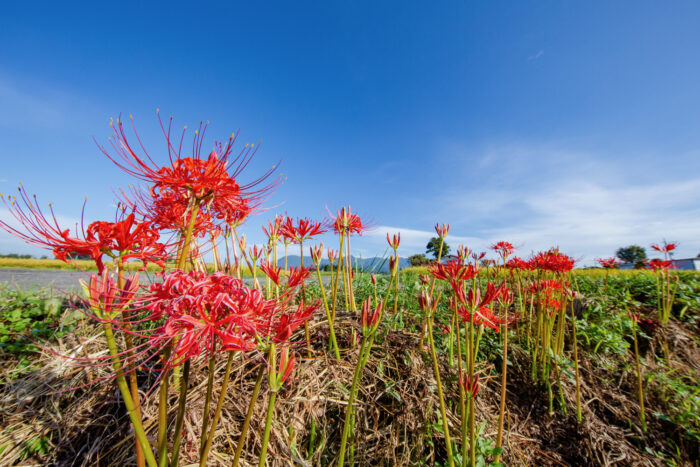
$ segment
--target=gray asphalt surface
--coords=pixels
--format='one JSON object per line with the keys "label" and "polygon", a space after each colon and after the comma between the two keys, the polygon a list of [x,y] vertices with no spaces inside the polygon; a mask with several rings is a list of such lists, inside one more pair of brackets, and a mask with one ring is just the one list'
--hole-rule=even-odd
{"label": "gray asphalt surface", "polygon": [[[71,292],[80,292],[81,288],[79,282],[81,279],[85,280],[88,276],[85,272],[69,270],[53,270],[31,269],[9,268],[0,268],[0,284],[6,285],[10,287],[26,290],[32,288],[39,288],[52,287],[58,291]],[[139,274],[141,283],[146,284],[159,279],[152,273],[148,274],[143,272]],[[252,279],[243,279],[248,285],[252,284]],[[322,280],[327,284],[329,277],[325,275]],[[309,282],[316,281],[315,275]]]}

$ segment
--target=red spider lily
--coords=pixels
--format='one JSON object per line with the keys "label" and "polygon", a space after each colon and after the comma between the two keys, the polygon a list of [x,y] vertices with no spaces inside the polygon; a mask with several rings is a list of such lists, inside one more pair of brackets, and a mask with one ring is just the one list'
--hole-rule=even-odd
{"label": "red spider lily", "polygon": [[676,243],[665,243],[662,245],[657,244],[653,244],[652,243],[651,248],[659,252],[668,253],[676,249],[677,245]]}
{"label": "red spider lily", "polygon": [[319,265],[323,257],[323,243],[318,244],[320,245],[310,247],[310,255],[314,264]]}
{"label": "red spider lily", "polygon": [[435,228],[435,230],[439,238],[444,239],[448,234],[450,229],[450,225],[448,224],[444,224],[440,225],[436,223]]}
{"label": "red spider lily", "polygon": [[486,307],[477,308],[473,313],[468,309],[464,307],[460,307],[456,310],[462,318],[464,322],[472,322],[472,314],[473,316],[473,322],[478,325],[483,325],[492,329],[498,333],[500,329],[501,320],[493,314],[490,308]]}
{"label": "red spider lily", "polygon": [[289,275],[287,281],[287,288],[295,288],[302,284],[303,281],[307,279],[310,275],[310,269],[306,267],[292,267],[289,271]]}
{"label": "red spider lily", "polygon": [[392,274],[395,272],[397,267],[398,267],[398,263],[395,257],[390,257],[389,260],[389,268]]}
{"label": "red spider lily", "polygon": [[503,241],[498,242],[493,244],[489,247],[499,254],[502,258],[506,258],[512,254],[515,248],[511,243]]}
{"label": "red spider lily", "polygon": [[513,257],[506,262],[506,267],[512,270],[518,269],[519,270],[531,270],[532,268],[529,262],[525,261],[518,257]]}
{"label": "red spider lily", "polygon": [[419,279],[422,285],[428,285],[430,281],[430,276],[427,274],[421,274],[420,276],[419,274]]}
{"label": "red spider lily", "polygon": [[250,257],[253,264],[254,264],[263,256],[265,252],[263,248],[256,245],[253,245],[253,246],[249,248],[249,257]]}
{"label": "red spider lily", "polygon": [[104,147],[100,146],[101,151],[113,162],[124,171],[140,180],[152,184],[152,194],[157,195],[167,192],[185,190],[194,199],[202,204],[221,197],[221,204],[217,208],[228,216],[233,215],[229,211],[250,211],[253,207],[258,206],[275,187],[281,183],[280,178],[260,188],[256,188],[271,176],[276,166],[249,184],[239,185],[235,180],[246,167],[256,152],[252,145],[247,145],[233,158],[233,147],[237,135],[232,135],[225,146],[217,142],[205,160],[201,155],[202,145],[207,126],[201,124],[195,133],[190,157],[183,157],[182,146],[186,129],[182,133],[178,144],[171,139],[172,118],[166,130],[158,113],[158,118],[165,137],[168,150],[169,166],[159,166],[146,151],[132,122],[133,132],[144,155],[139,156],[127,140],[121,119],[117,119],[116,124],[110,122],[113,132],[113,137],[110,141],[116,155],[110,154]]}
{"label": "red spider lily", "polygon": [[432,309],[432,301],[431,297],[427,294],[425,290],[421,290],[421,291],[418,298],[418,304],[422,311],[427,311]]}
{"label": "red spider lily", "polygon": [[327,251],[327,255],[328,259],[331,264],[331,265],[337,260],[339,255],[338,251],[328,248]]}
{"label": "red spider lily", "polygon": [[333,228],[336,234],[350,235],[355,234],[361,235],[369,229],[368,225],[363,223],[361,219],[357,214],[353,214],[350,207],[342,207],[337,214],[333,219]]}
{"label": "red spider lily", "polygon": [[293,352],[290,357],[288,349],[289,348],[285,348],[280,357],[279,368],[278,373],[281,374],[281,383],[286,382],[290,375],[295,365],[296,360]]}
{"label": "red spider lily", "polygon": [[668,260],[652,259],[646,263],[648,269],[657,270],[665,270],[673,268],[674,266],[672,261]]}
{"label": "red spider lily", "polygon": [[276,243],[280,238],[282,229],[283,217],[276,215],[273,221],[268,221],[268,227],[262,226],[263,231],[267,237],[270,244]]}
{"label": "red spider lily", "polygon": [[468,257],[471,253],[471,250],[466,246],[462,245],[458,245],[457,251],[457,255],[458,259],[462,262],[466,262]]}
{"label": "red spider lily", "polygon": [[308,321],[319,308],[320,302],[315,302],[309,305],[300,302],[294,312],[282,312],[276,311],[269,316],[265,333],[272,338],[272,341],[276,344],[288,342],[294,331]]}
{"label": "red spider lily", "polygon": [[139,287],[139,278],[138,274],[127,278],[123,288],[118,288],[116,283],[112,277],[110,277],[105,269],[100,275],[92,274],[88,283],[81,282],[87,298],[87,302],[95,314],[101,318],[105,318],[110,319],[123,310],[131,303]]}
{"label": "red spider lily", "polygon": [[[168,230],[184,233],[190,223],[191,201],[187,192],[183,190],[177,191],[161,192],[155,197],[138,190],[134,190],[129,197],[123,191],[121,197],[125,204],[129,205],[134,211],[143,217],[150,220],[153,226],[159,229]],[[210,210],[200,208],[195,219],[192,234],[198,237],[204,237],[208,232],[220,231],[221,227],[214,224]]]}
{"label": "red spider lily", "polygon": [[377,327],[382,313],[382,308],[383,304],[381,301],[372,311],[371,306],[371,297],[368,297],[363,303],[362,307],[361,318],[361,326],[363,331],[363,335],[367,335],[371,333]]}
{"label": "red spider lily", "polygon": [[298,218],[295,226],[293,219],[288,216],[281,224],[280,231],[283,236],[290,239],[294,243],[298,244],[312,237],[325,233],[327,230],[322,222],[315,222],[305,218]]}
{"label": "red spider lily", "polygon": [[400,233],[396,234],[394,234],[392,238],[391,236],[390,238],[389,233],[387,233],[386,236],[387,241],[389,245],[392,249],[397,250],[399,246],[400,242]]}
{"label": "red spider lily", "polygon": [[378,285],[377,284],[377,279],[375,274],[373,272],[370,276],[371,281],[374,286]]}
{"label": "red spider lily", "polygon": [[178,269],[165,275],[162,283],[151,284],[151,301],[148,307],[154,320],[165,316],[165,324],[150,339],[154,345],[173,345],[173,361],[179,363],[186,359],[195,357],[204,352],[211,355],[218,340],[223,348],[229,350],[253,350],[256,345],[255,337],[259,334],[264,320],[277,305],[276,300],[265,300],[262,292],[247,287],[238,279],[219,273],[210,274],[194,271],[186,273]]}
{"label": "red spider lily", "polygon": [[481,298],[481,290],[478,288],[473,288],[468,291],[466,303],[473,308],[479,308],[486,307],[500,297],[502,297],[507,300],[509,296],[509,290],[506,286],[502,285],[496,288],[490,281],[487,285],[487,289],[485,295]]}
{"label": "red spider lily", "polygon": [[472,399],[476,397],[479,391],[479,375],[477,374],[474,375],[473,382],[469,375],[465,375],[459,374],[459,381],[460,385],[464,388],[466,394],[471,395]]}
{"label": "red spider lily", "polygon": [[429,271],[435,279],[448,281],[452,285],[456,293],[459,288],[460,289],[463,282],[474,278],[479,270],[474,266],[465,264],[457,259],[453,259],[444,264],[436,263],[429,268]]}
{"label": "red spider lily", "polygon": [[533,269],[537,269],[558,272],[565,272],[569,271],[573,268],[575,261],[569,256],[559,253],[558,249],[553,248],[545,252],[536,253],[530,260],[530,264]]}
{"label": "red spider lily", "polygon": [[0,227],[27,243],[44,248],[51,249],[56,258],[66,262],[79,255],[86,255],[95,261],[100,273],[104,268],[102,256],[120,257],[124,260],[135,258],[141,259],[145,264],[149,261],[162,265],[167,255],[165,245],[158,242],[159,235],[149,222],[136,222],[133,212],[121,220],[119,217],[124,215],[125,208],[120,204],[115,222],[96,221],[88,226],[87,231],[82,231],[81,238],[70,236],[70,229],[61,229],[51,206],[49,203],[50,221],[39,207],[35,196],[29,197],[24,188],[19,187],[20,203],[15,197],[8,199],[2,197],[3,201],[12,215],[24,228],[24,232],[0,220]]}
{"label": "red spider lily", "polygon": [[601,258],[597,260],[600,266],[606,269],[614,269],[618,267],[619,267],[619,262],[613,257],[609,257],[611,258]]}
{"label": "red spider lily", "polygon": [[262,261],[259,267],[262,271],[275,285],[280,286],[280,277],[281,269],[280,267],[266,261]]}
{"label": "red spider lily", "polygon": [[480,261],[486,256],[486,252],[481,252],[477,254],[475,251],[472,255],[473,260],[478,263]]}

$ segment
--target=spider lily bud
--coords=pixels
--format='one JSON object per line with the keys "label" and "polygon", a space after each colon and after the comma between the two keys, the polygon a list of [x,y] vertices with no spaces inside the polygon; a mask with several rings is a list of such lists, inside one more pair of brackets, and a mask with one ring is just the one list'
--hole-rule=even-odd
{"label": "spider lily bud", "polygon": [[465,262],[471,253],[471,251],[468,247],[463,245],[459,245],[457,251],[457,255],[460,262]]}
{"label": "spider lily bud", "polygon": [[398,249],[400,242],[400,233],[396,234],[395,233],[391,239],[388,232],[386,236],[387,241],[390,247],[395,250]]}
{"label": "spider lily bud", "polygon": [[375,286],[377,285],[377,279],[375,274],[371,274],[371,276],[370,276],[372,284]]}
{"label": "spider lily bud", "polygon": [[280,354],[279,366],[275,372],[275,350],[272,351],[272,361],[270,361],[270,367],[269,378],[270,390],[273,392],[278,392],[291,374],[295,365],[295,357],[293,353],[290,356],[288,347],[284,347]]}
{"label": "spider lily bud", "polygon": [[313,261],[316,265],[319,265],[322,259],[323,253],[323,243],[319,244],[321,245],[310,247],[310,254]]}
{"label": "spider lily bud", "polygon": [[477,373],[472,380],[469,375],[463,377],[460,374],[460,383],[463,387],[466,394],[471,395],[472,398],[475,398],[479,391],[479,377]]}
{"label": "spider lily bud", "polygon": [[432,308],[432,301],[425,291],[426,290],[421,290],[421,292],[418,298],[418,302],[421,309],[421,310],[426,311]]}
{"label": "spider lily bud", "polygon": [[430,279],[429,275],[425,274],[421,274],[419,277],[420,281],[423,285],[428,285],[430,280]]}
{"label": "spider lily bud", "polygon": [[396,260],[395,257],[390,257],[389,260],[390,272],[391,270],[392,274],[396,271],[397,265],[398,265]]}
{"label": "spider lily bud", "polygon": [[329,248],[328,248],[327,252],[327,256],[331,264],[335,262],[338,258],[338,252]]}
{"label": "spider lily bud", "polygon": [[371,310],[371,299],[369,296],[366,301],[363,303],[361,315],[361,324],[364,335],[369,335],[377,329],[380,317],[381,317],[383,303],[381,301],[378,305],[374,310]]}
{"label": "spider lily bud", "polygon": [[448,234],[450,229],[450,225],[448,224],[442,224],[442,226],[436,223],[435,228],[435,230],[437,234],[440,239],[444,239]]}

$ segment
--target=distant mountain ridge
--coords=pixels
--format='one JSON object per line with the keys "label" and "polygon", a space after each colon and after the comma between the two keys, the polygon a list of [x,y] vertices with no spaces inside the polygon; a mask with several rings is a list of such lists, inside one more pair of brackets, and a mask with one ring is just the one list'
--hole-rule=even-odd
{"label": "distant mountain ridge", "polygon": [[[358,268],[366,272],[372,272],[389,273],[389,257],[381,258],[380,257],[364,258],[352,257],[352,261],[353,267]],[[301,257],[298,255],[289,255],[287,258],[287,263],[288,267],[296,267],[301,265]],[[409,267],[410,263],[407,258],[399,258],[399,268]],[[304,266],[307,267],[314,264],[310,256],[304,255]],[[278,259],[277,263],[279,267],[284,267],[284,257]],[[328,259],[322,259],[321,266],[329,264]]]}

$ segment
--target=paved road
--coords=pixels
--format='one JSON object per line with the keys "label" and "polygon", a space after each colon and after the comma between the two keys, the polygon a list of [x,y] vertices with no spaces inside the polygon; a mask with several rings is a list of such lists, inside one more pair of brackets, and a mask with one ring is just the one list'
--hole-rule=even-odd
{"label": "paved road", "polygon": [[[53,287],[58,290],[68,292],[73,291],[78,293],[81,289],[78,280],[87,278],[87,274],[79,271],[69,270],[53,270],[31,269],[9,268],[0,268],[0,284],[7,285],[11,287],[18,287],[24,290],[31,288]],[[147,284],[158,279],[152,274],[141,273],[140,282]],[[252,284],[252,279],[243,279],[248,285]],[[324,275],[323,279],[324,283],[328,283],[329,277]],[[314,276],[309,282],[316,281]]]}

